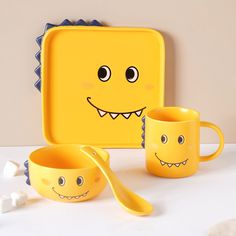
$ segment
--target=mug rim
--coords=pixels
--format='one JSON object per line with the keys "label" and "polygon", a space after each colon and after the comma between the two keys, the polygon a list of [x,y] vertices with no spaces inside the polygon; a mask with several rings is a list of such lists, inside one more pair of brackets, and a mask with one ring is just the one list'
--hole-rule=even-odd
{"label": "mug rim", "polygon": [[[146,114],[146,116],[147,118],[156,122],[161,122],[170,124],[173,123],[185,123],[192,122],[200,120],[200,113],[196,110],[195,109],[187,108],[179,106],[167,106],[163,107],[159,107],[149,110]],[[156,112],[155,113],[159,112],[164,111],[166,110],[171,110],[173,113],[173,110],[175,110],[183,112],[190,112],[195,115],[195,118],[191,118],[184,120],[164,120],[157,118],[153,118],[150,113]]]}

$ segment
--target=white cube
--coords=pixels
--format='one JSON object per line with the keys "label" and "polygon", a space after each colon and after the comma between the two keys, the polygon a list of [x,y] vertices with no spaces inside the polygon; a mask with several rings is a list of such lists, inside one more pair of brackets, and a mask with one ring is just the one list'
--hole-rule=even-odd
{"label": "white cube", "polygon": [[4,167],[3,172],[3,176],[6,177],[13,177],[17,175],[19,168],[19,164],[15,162],[11,161],[7,161]]}
{"label": "white cube", "polygon": [[12,200],[9,196],[3,195],[1,196],[0,197],[0,213],[4,213],[12,210],[13,206],[12,205]]}
{"label": "white cube", "polygon": [[12,204],[14,207],[18,207],[25,204],[27,200],[27,198],[28,198],[26,193],[22,192],[12,192],[11,194]]}

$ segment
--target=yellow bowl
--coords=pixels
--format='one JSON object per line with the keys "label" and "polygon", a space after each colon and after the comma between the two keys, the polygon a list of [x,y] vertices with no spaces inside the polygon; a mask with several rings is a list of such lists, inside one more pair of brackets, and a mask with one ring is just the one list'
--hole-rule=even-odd
{"label": "yellow bowl", "polygon": [[[29,158],[29,174],[31,185],[38,193],[47,198],[63,202],[75,202],[88,200],[96,196],[105,188],[106,180],[101,172],[96,165],[86,157],[80,150],[80,145],[67,144],[63,145],[54,145],[38,149],[32,153]],[[107,165],[109,165],[109,153],[102,149],[95,148]]]}

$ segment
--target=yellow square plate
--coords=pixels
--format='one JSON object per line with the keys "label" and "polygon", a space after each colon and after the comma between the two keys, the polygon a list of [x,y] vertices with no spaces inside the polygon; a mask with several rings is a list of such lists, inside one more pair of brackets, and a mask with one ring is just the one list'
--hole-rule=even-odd
{"label": "yellow square plate", "polygon": [[155,30],[142,28],[127,28],[80,26],[62,26],[49,29],[43,38],[41,59],[42,65],[42,88],[43,128],[45,137],[48,143],[55,144],[79,143],[112,148],[124,148],[128,147],[139,148],[142,142],[141,117],[149,110],[159,106],[163,106],[164,98],[164,43],[161,34]]}

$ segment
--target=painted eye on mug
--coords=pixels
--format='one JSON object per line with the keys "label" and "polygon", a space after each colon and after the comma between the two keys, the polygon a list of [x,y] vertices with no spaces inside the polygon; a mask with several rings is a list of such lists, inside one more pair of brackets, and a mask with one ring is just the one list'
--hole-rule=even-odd
{"label": "painted eye on mug", "polygon": [[131,67],[127,68],[126,73],[126,79],[129,81],[127,82],[133,83],[137,80],[139,76],[138,69],[135,67],[133,66],[129,66]]}
{"label": "painted eye on mug", "polygon": [[166,135],[162,135],[161,138],[161,142],[164,144],[166,144],[168,140],[167,136]]}
{"label": "painted eye on mug", "polygon": [[76,181],[78,186],[81,186],[82,185],[84,181],[82,176],[79,176]]}
{"label": "painted eye on mug", "polygon": [[60,186],[64,186],[66,181],[65,182],[65,178],[62,176],[58,178],[58,183]]}
{"label": "painted eye on mug", "polygon": [[105,65],[103,66],[101,66],[98,71],[98,78],[103,82],[105,82],[109,80],[111,76],[111,71],[109,67]]}
{"label": "painted eye on mug", "polygon": [[185,140],[184,136],[182,135],[181,134],[178,138],[178,142],[179,144],[183,144]]}

